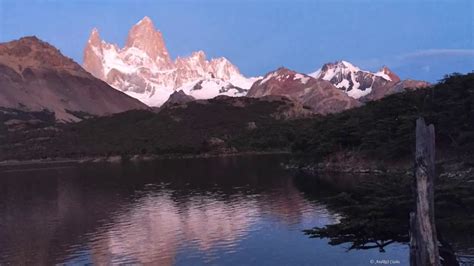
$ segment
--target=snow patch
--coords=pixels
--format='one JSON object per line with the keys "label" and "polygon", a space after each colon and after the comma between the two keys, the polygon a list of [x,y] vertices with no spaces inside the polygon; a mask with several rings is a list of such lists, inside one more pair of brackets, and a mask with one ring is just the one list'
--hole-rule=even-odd
{"label": "snow patch", "polygon": [[335,85],[338,88],[343,88],[348,89],[350,85],[349,81],[346,79],[343,80],[339,83]]}
{"label": "snow patch", "polygon": [[365,90],[353,89],[349,91],[347,91],[348,96],[352,97],[353,98],[358,99],[368,94],[372,91],[372,90],[371,86],[370,88],[366,88]]}
{"label": "snow patch", "polygon": [[313,72],[308,74],[308,76],[312,77],[317,79],[320,78],[321,74],[321,70],[322,72],[321,68]]}
{"label": "snow patch", "polygon": [[299,81],[303,84],[305,84],[309,81],[310,77],[302,75],[302,74],[297,73],[296,75],[295,73],[293,80],[301,80]]}
{"label": "snow patch", "polygon": [[[183,90],[187,94],[192,96],[197,99],[208,99],[213,98],[220,95],[224,95],[228,96],[235,97],[245,96],[249,88],[242,88],[228,81],[224,81],[220,79],[214,79],[209,79],[201,80],[197,82],[190,82],[184,85],[176,90]],[[200,88],[196,88],[197,85]]]}
{"label": "snow patch", "polygon": [[355,66],[349,62],[345,61],[341,61],[342,65],[350,71],[352,72],[356,72],[360,71],[360,68],[359,68]]}
{"label": "snow patch", "polygon": [[161,106],[169,97],[174,91],[173,89],[169,88],[159,88],[153,87],[154,91],[150,94],[138,93],[131,91],[125,91],[123,92],[130,96],[137,99],[145,104],[149,106]]}
{"label": "snow patch", "polygon": [[364,90],[359,90],[361,85],[357,78],[361,75],[366,79],[368,74],[369,76],[367,77],[372,79],[372,85],[376,77],[380,77],[388,81],[392,81],[389,75],[382,70],[375,73],[363,70],[346,61],[340,61],[333,64],[329,64],[324,67],[324,72],[321,68],[312,73],[308,74],[308,75],[317,79],[320,79],[332,82],[336,87],[341,89],[345,91],[350,97],[357,99],[364,96],[368,94],[372,91],[372,87],[368,88]]}
{"label": "snow patch", "polygon": [[376,76],[377,76],[381,77],[386,80],[391,81],[393,80],[388,76],[390,75],[388,75],[382,71],[379,71],[373,74]]}
{"label": "snow patch", "polygon": [[279,74],[276,72],[272,72],[272,73],[267,75],[264,79],[260,81],[260,84],[264,84],[265,83],[272,78],[277,76]]}

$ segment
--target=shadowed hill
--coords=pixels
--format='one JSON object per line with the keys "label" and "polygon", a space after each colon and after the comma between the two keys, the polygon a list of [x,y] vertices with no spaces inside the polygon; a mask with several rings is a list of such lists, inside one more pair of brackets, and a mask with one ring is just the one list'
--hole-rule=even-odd
{"label": "shadowed hill", "polygon": [[24,111],[40,111],[46,109],[55,113],[56,119],[63,121],[77,121],[81,119],[74,113],[83,112],[95,115],[106,115],[134,109],[144,109],[149,108],[140,102],[114,89],[104,82],[94,77],[72,60],[62,55],[59,50],[47,43],[42,41],[35,37],[25,37],[18,40],[0,44],[0,107],[20,109]]}
{"label": "shadowed hill", "polygon": [[[135,110],[107,117],[98,117],[71,124],[60,125],[35,129],[19,130],[8,128],[0,140],[0,159],[26,159],[56,157],[79,158],[85,156],[99,156],[149,154],[194,154],[211,152],[224,153],[251,150],[246,143],[237,143],[233,141],[240,136],[246,136],[247,132],[264,130],[275,125],[286,125],[285,119],[294,117],[311,115],[310,111],[284,97],[266,97],[258,99],[245,97],[239,98],[221,96],[214,99],[189,102],[160,109],[157,113],[146,110]],[[281,140],[277,145],[269,144],[265,145],[267,149],[288,149],[288,140]]]}
{"label": "shadowed hill", "polygon": [[[336,156],[349,153],[356,159],[396,161],[411,158],[414,145],[415,118],[422,116],[436,127],[438,152],[439,156],[469,155],[474,146],[474,73],[465,75],[451,75],[432,88],[399,93],[341,113],[314,117],[309,110],[297,103],[281,96],[269,96],[258,98],[245,98],[219,97],[209,100],[199,100],[163,108],[157,113],[149,111],[132,111],[108,117],[99,117],[68,125],[48,126],[44,129],[31,126],[26,130],[3,126],[4,132],[0,134],[0,155],[2,160],[11,158],[24,159],[55,157],[70,157],[149,154],[175,154],[230,153],[246,151],[261,151],[290,150],[304,160],[312,163],[333,158],[345,163],[346,158]],[[11,116],[4,123],[11,123]]]}
{"label": "shadowed hill", "polygon": [[307,128],[297,139],[293,146],[293,151],[298,154],[306,156],[311,160],[319,160],[339,152],[353,152],[366,155],[372,158],[383,159],[400,159],[411,155],[414,147],[415,120],[420,116],[424,117],[429,123],[434,123],[436,130],[436,147],[442,151],[450,151],[463,154],[469,153],[474,147],[474,72],[466,75],[455,74],[448,76],[439,83],[428,89],[409,91],[392,95],[377,101],[368,102],[365,106],[311,121]]}

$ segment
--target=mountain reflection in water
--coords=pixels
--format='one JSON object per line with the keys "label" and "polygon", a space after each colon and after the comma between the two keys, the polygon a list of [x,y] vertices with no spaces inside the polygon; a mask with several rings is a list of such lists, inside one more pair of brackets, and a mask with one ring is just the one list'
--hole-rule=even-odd
{"label": "mountain reflection in water", "polygon": [[[324,206],[309,200],[294,186],[290,175],[279,167],[282,157],[268,156],[252,156],[229,158],[176,160],[166,160],[136,164],[114,165],[74,165],[55,167],[38,166],[48,169],[31,171],[8,169],[1,172],[0,185],[0,263],[44,265],[59,263],[73,264],[148,263],[156,265],[188,264],[309,264],[330,263],[338,259],[342,262],[341,255],[361,265],[380,255],[373,251],[348,253],[341,247],[330,247],[325,240],[309,239],[300,231],[316,225],[320,226],[337,221],[337,215],[330,213]],[[395,246],[390,254],[406,258],[406,248]]]}

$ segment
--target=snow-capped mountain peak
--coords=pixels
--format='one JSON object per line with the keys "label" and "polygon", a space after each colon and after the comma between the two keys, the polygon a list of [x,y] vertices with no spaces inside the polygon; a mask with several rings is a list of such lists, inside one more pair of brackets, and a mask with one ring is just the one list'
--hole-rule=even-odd
{"label": "snow-capped mountain peak", "polygon": [[337,62],[324,64],[322,68],[310,74],[309,75],[317,79],[327,80],[333,84],[338,88],[343,90],[350,96],[357,99],[367,95],[372,91],[374,85],[383,86],[390,82],[399,81],[398,77],[386,67],[382,68],[379,72],[373,73],[368,71],[362,70],[358,67],[347,61],[335,61]]}
{"label": "snow-capped mountain peak", "polygon": [[422,81],[401,80],[400,77],[390,70],[387,66],[383,66],[379,71],[375,72],[364,70],[346,61],[336,61],[338,62],[324,64],[323,67],[308,75],[318,79],[328,81],[351,97],[357,99],[364,101],[379,99],[389,94],[403,91],[406,88],[421,88],[429,86],[429,83]]}
{"label": "snow-capped mountain peak", "polygon": [[360,69],[349,62],[343,60],[337,63],[338,66],[341,66],[345,68],[349,71],[354,72],[360,71]]}
{"label": "snow-capped mountain peak", "polygon": [[342,74],[346,75],[350,73],[355,73],[361,71],[360,69],[349,62],[345,61],[341,60],[343,61],[337,61],[333,63],[327,63],[322,66],[322,68],[311,74],[312,76],[316,78],[320,78],[325,80],[329,80],[333,78],[334,76],[338,74]]}
{"label": "snow-capped mountain peak", "polygon": [[395,82],[399,82],[400,80],[400,78],[386,66],[383,66],[378,72],[374,73],[375,75],[383,77],[384,79],[389,80]]}
{"label": "snow-capped mountain peak", "polygon": [[311,108],[314,112],[322,114],[337,112],[360,105],[358,101],[352,98],[329,82],[325,80],[317,79],[301,73],[296,72],[287,68],[281,67],[274,71],[268,73],[260,80],[254,83],[249,91],[247,96],[254,97],[262,97],[270,95],[279,95],[288,97],[301,103],[305,106]]}
{"label": "snow-capped mountain peak", "polygon": [[[230,61],[223,57],[207,60],[204,51],[197,51],[186,57],[179,57],[173,61],[170,57],[161,32],[157,30],[149,17],[145,17],[130,28],[125,47],[121,48],[114,44],[110,44],[101,40],[97,29],[93,29],[84,51],[84,68],[95,76],[107,82],[113,87],[126,93],[151,106],[159,106],[166,101],[173,91],[182,89],[195,98],[214,97],[221,94],[229,95],[228,90],[223,88],[240,88],[230,96],[243,96],[250,87],[255,79],[244,77],[237,68]],[[189,90],[200,82],[201,90]],[[208,93],[205,85],[209,85]]]}
{"label": "snow-capped mountain peak", "polygon": [[93,45],[97,46],[99,45],[101,41],[99,32],[97,28],[93,28],[89,37],[88,42],[89,43],[93,44]]}
{"label": "snow-capped mountain peak", "polygon": [[[311,86],[316,80],[308,75],[302,74],[286,68],[285,67],[281,67],[273,71],[268,73],[261,79],[255,82],[252,87],[263,86],[267,86],[267,83],[277,84],[282,85],[283,89],[289,92],[295,88]],[[254,96],[259,94],[261,92],[253,91],[255,93],[249,96]]]}

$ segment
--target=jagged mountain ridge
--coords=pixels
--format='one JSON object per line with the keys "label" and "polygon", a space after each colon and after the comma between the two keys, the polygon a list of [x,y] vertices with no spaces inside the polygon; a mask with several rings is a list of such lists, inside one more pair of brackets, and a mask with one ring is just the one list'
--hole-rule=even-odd
{"label": "jagged mountain ridge", "polygon": [[364,101],[374,100],[379,99],[389,94],[399,92],[406,88],[421,88],[429,86],[430,84],[423,81],[409,80],[401,80],[399,76],[392,72],[388,67],[384,66],[378,71],[374,73],[369,71],[363,70],[346,61],[335,61],[337,62],[324,64],[321,68],[314,72],[308,75],[317,79],[329,81],[338,88],[347,93],[350,97]]}
{"label": "jagged mountain ridge", "polygon": [[[179,57],[173,61],[169,55],[161,32],[157,30],[149,17],[145,17],[131,28],[128,35],[126,44],[122,49],[116,45],[107,43],[101,39],[97,29],[93,29],[84,51],[84,68],[97,77],[105,81],[115,88],[128,94],[151,106],[161,106],[175,90],[182,90],[193,97],[204,99],[214,97],[218,95],[239,96],[244,96],[255,79],[244,77],[237,68],[230,61],[223,57],[207,60],[204,51],[197,51],[186,57]],[[201,89],[195,86],[201,82]],[[231,87],[236,89],[225,89]]]}
{"label": "jagged mountain ridge", "polygon": [[393,72],[385,66],[375,73],[363,70],[346,61],[337,61],[339,62],[323,64],[323,67],[316,71],[307,75],[290,70],[283,67],[268,73],[261,79],[255,82],[246,96],[255,97],[260,97],[268,95],[281,95],[289,97],[296,100],[309,107],[316,113],[322,114],[335,113],[355,107],[361,106],[365,102],[373,100],[377,100],[391,94],[401,92],[407,89],[421,88],[431,86],[428,82],[413,80],[402,80]]}
{"label": "jagged mountain ridge", "polygon": [[247,96],[252,97],[262,97],[272,95],[279,95],[288,97],[297,101],[310,108],[313,112],[321,114],[335,113],[361,105],[359,101],[350,97],[345,93],[326,80],[317,79],[307,75],[303,74],[282,67],[266,74],[263,79],[256,81],[248,92]]}
{"label": "jagged mountain ridge", "polygon": [[17,109],[25,111],[41,111],[46,109],[54,113],[57,120],[64,121],[79,121],[81,114],[104,115],[121,112],[133,109],[147,109],[147,106],[121,92],[117,91],[101,80],[97,79],[72,60],[61,54],[59,50],[47,43],[42,41],[35,37],[25,37],[18,40],[0,44],[0,107]]}
{"label": "jagged mountain ridge", "polygon": [[[97,29],[93,29],[84,51],[84,67],[95,76],[105,81],[113,87],[151,106],[161,106],[174,91],[181,91],[197,99],[209,99],[219,95],[236,96],[245,96],[252,85],[260,78],[245,78],[233,64],[224,57],[208,60],[203,51],[197,51],[186,57],[178,57],[174,60],[171,59],[160,31],[156,29],[150,18],[145,17],[130,29],[125,46],[121,49],[116,45],[101,40]],[[324,64],[320,69],[307,75],[318,80],[327,81],[352,98],[362,102],[380,99],[386,95],[402,91],[406,88],[426,87],[431,84],[423,81],[409,80],[402,80],[386,66],[382,67],[377,73],[363,70],[346,61]],[[329,110],[330,106],[323,109]]]}

